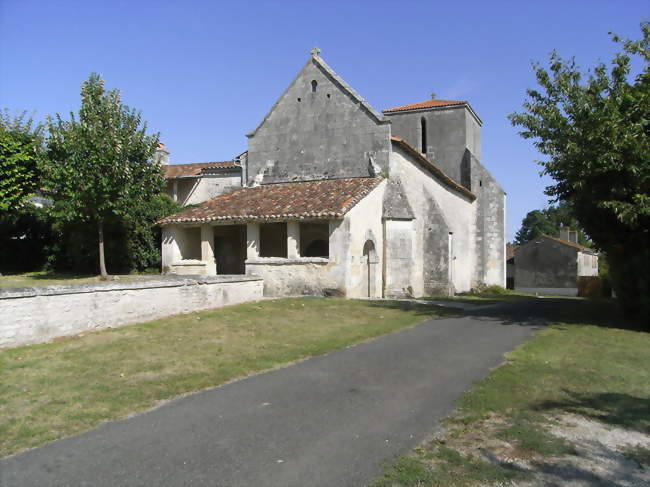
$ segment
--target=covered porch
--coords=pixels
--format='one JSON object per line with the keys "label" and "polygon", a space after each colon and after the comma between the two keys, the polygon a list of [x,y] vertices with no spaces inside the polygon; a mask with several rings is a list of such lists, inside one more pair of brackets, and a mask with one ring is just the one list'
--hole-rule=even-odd
{"label": "covered porch", "polygon": [[263,278],[265,296],[336,295],[355,297],[381,297],[383,291],[380,255],[383,247],[381,214],[382,178],[356,178],[283,183],[241,188],[208,201],[203,205],[163,219],[159,222],[163,230],[162,257],[164,273],[208,276],[230,274],[244,274]]}
{"label": "covered porch", "polygon": [[247,268],[269,264],[275,265],[286,264],[328,264],[330,255],[330,233],[337,224],[325,221],[244,222],[232,223],[178,224],[163,226],[163,272],[181,275],[200,275],[204,276],[253,274]]}

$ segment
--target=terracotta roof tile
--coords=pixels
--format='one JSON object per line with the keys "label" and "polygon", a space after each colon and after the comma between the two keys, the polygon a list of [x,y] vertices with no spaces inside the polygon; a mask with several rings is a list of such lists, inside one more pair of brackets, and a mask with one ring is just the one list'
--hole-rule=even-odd
{"label": "terracotta roof tile", "polygon": [[188,164],[176,164],[164,166],[164,172],[165,178],[169,179],[194,176],[198,175],[203,171],[207,169],[230,169],[238,167],[234,161],[224,161],[222,162],[190,163]]}
{"label": "terracotta roof tile", "polygon": [[467,104],[467,101],[451,100],[444,100],[433,99],[425,101],[406,105],[404,105],[395,107],[383,110],[384,113],[388,113],[401,111],[422,109],[440,107],[463,105]]}
{"label": "terracotta roof tile", "polygon": [[581,251],[589,252],[594,253],[598,253],[594,249],[572,242],[556,237],[545,234],[541,236],[554,241],[568,246],[573,247]]}
{"label": "terracotta roof tile", "polygon": [[425,168],[447,187],[460,193],[471,199],[472,201],[476,199],[476,195],[465,187],[455,181],[444,173],[440,168],[430,161],[404,140],[399,137],[391,136],[391,141],[397,144],[414,158]]}
{"label": "terracotta roof tile", "polygon": [[160,220],[158,224],[222,221],[237,221],[292,219],[323,219],[340,218],[375,188],[384,179],[379,178],[360,178],[338,179],[270,184],[253,187],[244,187],[214,198],[203,205]]}

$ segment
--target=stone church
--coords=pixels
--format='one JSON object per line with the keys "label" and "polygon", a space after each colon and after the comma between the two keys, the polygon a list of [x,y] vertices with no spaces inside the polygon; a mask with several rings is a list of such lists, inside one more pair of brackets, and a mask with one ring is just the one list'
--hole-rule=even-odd
{"label": "stone church", "polygon": [[234,161],[241,170],[241,187],[228,190],[196,207],[160,220],[163,231],[162,259],[164,272],[195,275],[242,274],[263,276],[265,295],[272,296],[311,294],[340,295],[351,297],[390,297],[435,295],[467,291],[481,283],[505,286],[505,192],[481,163],[481,121],[467,101],[430,100],[377,112],[324,61],[316,48],[305,65],[259,125],[248,136],[248,150]]}

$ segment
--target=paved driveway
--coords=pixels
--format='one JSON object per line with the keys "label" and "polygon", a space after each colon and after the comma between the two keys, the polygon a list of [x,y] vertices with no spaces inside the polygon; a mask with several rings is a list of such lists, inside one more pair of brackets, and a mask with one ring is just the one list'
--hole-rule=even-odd
{"label": "paved driveway", "polygon": [[538,326],[525,320],[530,307],[518,306],[519,317],[504,323],[501,318],[470,316],[426,321],[419,326],[290,366],[174,400],[156,409],[121,421],[108,423],[93,430],[0,461],[1,486],[153,486],[340,487],[365,485],[382,472],[385,465],[421,442],[452,409],[454,399],[503,360],[503,354],[530,337]]}

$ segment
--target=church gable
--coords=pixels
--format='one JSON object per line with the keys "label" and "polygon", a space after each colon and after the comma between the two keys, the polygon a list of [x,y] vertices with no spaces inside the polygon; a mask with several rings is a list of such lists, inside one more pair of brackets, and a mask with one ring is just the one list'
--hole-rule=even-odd
{"label": "church gable", "polygon": [[390,149],[389,140],[390,133],[389,122],[342,80],[314,51],[310,59],[255,131],[248,134],[249,139],[247,184],[358,177],[372,176],[375,169],[387,170]]}

